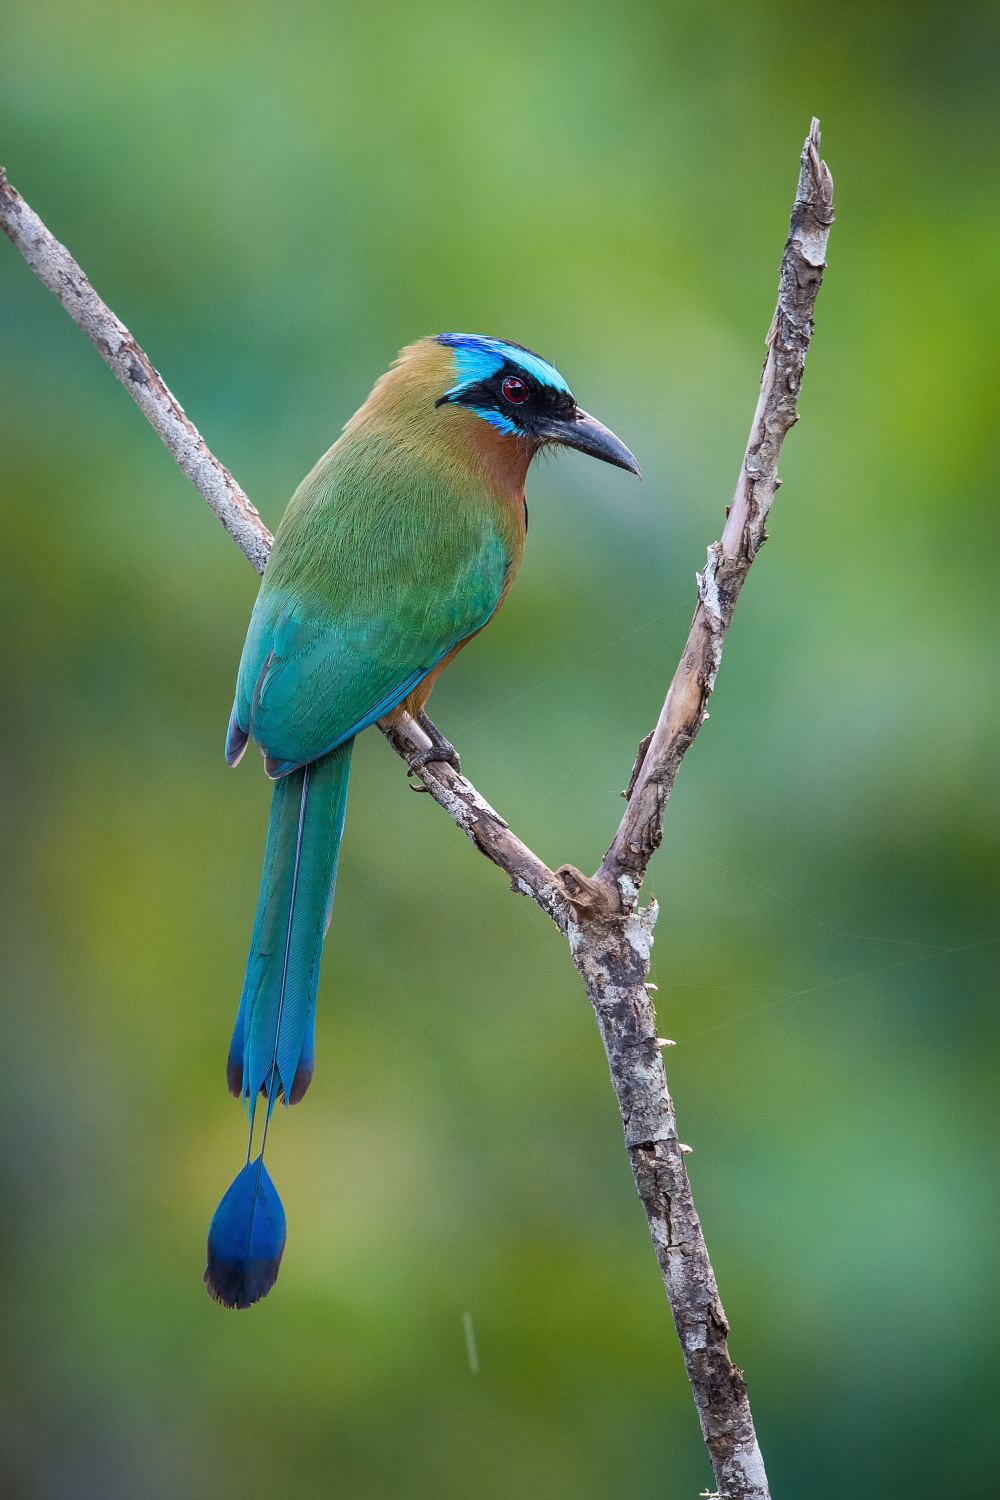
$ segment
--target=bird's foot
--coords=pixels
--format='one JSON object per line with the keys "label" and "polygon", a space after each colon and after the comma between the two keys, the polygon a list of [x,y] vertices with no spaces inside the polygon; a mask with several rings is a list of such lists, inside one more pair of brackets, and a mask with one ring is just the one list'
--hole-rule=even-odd
{"label": "bird's foot", "polygon": [[[417,754],[408,764],[407,775],[412,775],[429,763],[447,763],[460,772],[460,757],[454,746],[441,734],[422,708],[415,717],[418,723],[431,740],[431,747]],[[427,790],[421,786],[413,786],[412,790]]]}
{"label": "bird's foot", "polygon": [[425,764],[435,760],[449,764],[459,772],[461,768],[459,753],[446,737],[441,734],[424,710],[420,709],[417,715],[417,721],[431,740],[435,753],[425,752],[416,758],[418,763]]}

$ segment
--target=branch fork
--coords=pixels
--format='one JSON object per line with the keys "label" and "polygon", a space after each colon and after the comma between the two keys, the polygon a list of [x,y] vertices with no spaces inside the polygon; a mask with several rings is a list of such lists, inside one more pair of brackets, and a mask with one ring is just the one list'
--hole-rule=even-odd
{"label": "branch fork", "polygon": [[[814,118],[801,155],[798,186],[779,274],[778,302],[768,333],[759,397],[741,470],[721,538],[709,547],[704,571],[696,575],[698,600],[690,632],[655,728],[641,741],[627,789],[625,814],[597,873],[589,877],[568,863],[553,872],[524,844],[456,766],[426,757],[445,743],[408,715],[378,726],[413,774],[483,854],[508,874],[512,891],[528,895],[564,933],[594,1009],[622,1116],[626,1145],[676,1326],[718,1488],[716,1500],[770,1500],[742,1374],[728,1357],[726,1320],[691,1192],[667,1082],[654,1010],[647,978],[658,906],[638,907],[640,890],[650,858],[662,839],[664,810],[684,755],[703,724],[738,597],[752,562],[766,539],[766,520],[780,482],[776,468],[784,437],[798,418],[797,403],[833,214],[833,180],[819,156],[819,122]],[[0,227],[93,343],[251,564],[262,574],[273,539],[245,493],[209,448],[130,333],[99,297],[76,262],[8,182],[0,167]]]}

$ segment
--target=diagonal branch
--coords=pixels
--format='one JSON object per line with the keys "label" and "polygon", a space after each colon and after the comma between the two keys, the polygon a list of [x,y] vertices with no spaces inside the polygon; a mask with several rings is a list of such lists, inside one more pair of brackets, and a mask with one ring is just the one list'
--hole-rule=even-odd
{"label": "diagonal branch", "polygon": [[778,303],[767,338],[768,352],[762,373],[760,394],[740,474],[721,540],[709,547],[705,571],[697,577],[699,600],[688,639],[652,737],[640,750],[629,791],[629,805],[596,878],[613,886],[627,880],[640,885],[651,855],[661,842],[664,808],[684,755],[707,716],[706,707],[720,665],[723,645],[743,582],[766,536],[765,523],[778,485],[777,466],[784,437],[798,418],[796,406],[813,325],[813,311],[825,264],[825,253],[833,216],[833,185],[829,170],[819,157],[819,122],[814,119],[801,156],[799,183],[780,270]]}
{"label": "diagonal branch", "polygon": [[[765,536],[765,521],[778,485],[777,464],[784,436],[797,419],[796,407],[833,213],[831,176],[819,156],[819,121],[813,120],[801,157],[798,188],[780,270],[778,305],[767,337],[768,351],[750,438],[722,537],[709,548],[691,631],[655,729],[641,743],[627,794],[628,805],[609,851],[594,878],[566,865],[554,873],[523,844],[464,776],[445,763],[429,762],[416,773],[428,791],[483,853],[510,876],[512,889],[530,896],[564,932],[595,1010],[623,1119],[626,1144],[671,1306],[720,1497],[730,1500],[770,1500],[743,1379],[727,1354],[728,1327],[691,1193],[662,1061],[653,1007],[645,984],[657,908],[636,909],[639,887],[662,834],[665,805],[682,759],[704,720],[739,592]],[[258,573],[263,571],[273,539],[246,495],[212,453],[134,339],[94,291],[79,266],[12,187],[0,167],[0,226],[90,339]],[[406,762],[432,745],[421,726],[408,716],[380,728]]]}
{"label": "diagonal branch", "polygon": [[5,169],[0,166],[0,226],[44,284],[53,293],[90,340],[135,401],[180,466],[256,570],[262,574],[273,539],[257,511],[227,469],[214,456],[165,383],[127,329],[100,298],[75,260],[7,180]]}
{"label": "diagonal branch", "polygon": [[[149,421],[179,465],[258,573],[262,574],[274,539],[254,506],[226,468],[216,459],[154,366],[126,328],[95,291],[79,265],[8,181],[4,168],[0,166],[0,227],[85,333]],[[564,928],[566,902],[558,879],[510,830],[506,823],[464,778],[446,764],[434,762],[420,769],[420,780],[484,854],[509,874],[513,882]],[[418,722],[406,715],[401,723],[383,731],[399,755],[408,762],[432,744]]]}

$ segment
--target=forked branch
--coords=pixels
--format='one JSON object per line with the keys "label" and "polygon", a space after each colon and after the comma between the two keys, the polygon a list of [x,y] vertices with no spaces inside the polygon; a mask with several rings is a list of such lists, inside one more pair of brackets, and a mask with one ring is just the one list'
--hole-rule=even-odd
{"label": "forked branch", "polygon": [[[655,729],[641,743],[628,790],[628,807],[599,871],[591,878],[567,864],[555,873],[539,860],[461,774],[446,763],[430,762],[416,772],[426,788],[483,853],[510,876],[512,889],[530,896],[566,934],[598,1019],[622,1116],[630,1160],[665,1283],[720,1497],[730,1500],[770,1500],[742,1375],[728,1358],[728,1327],[692,1197],[660,1052],[655,1016],[645,983],[657,908],[637,909],[638,894],[649,860],[661,841],[665,805],[683,757],[703,722],[738,595],[765,535],[765,521],[778,485],[777,465],[783,439],[793,423],[833,213],[832,180],[819,155],[819,124],[814,119],[801,156],[799,183],[780,271],[778,304],[767,338],[768,352],[749,441],[722,538],[710,547],[691,630]],[[78,265],[8,182],[0,167],[0,226],[97,348],[251,564],[262,573],[273,539],[246,494],[214,456],[132,336],[97,295]],[[405,762],[431,747],[431,740],[412,718],[382,730]]]}

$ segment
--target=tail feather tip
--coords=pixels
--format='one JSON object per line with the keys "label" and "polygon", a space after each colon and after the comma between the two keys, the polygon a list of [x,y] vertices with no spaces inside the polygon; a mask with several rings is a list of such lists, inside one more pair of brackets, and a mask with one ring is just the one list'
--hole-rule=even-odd
{"label": "tail feather tip", "polygon": [[228,1089],[231,1095],[236,1098],[241,1098],[243,1093],[243,1073],[242,1058],[234,1061],[231,1057],[227,1062],[226,1072]]}
{"label": "tail feather tip", "polygon": [[241,1310],[250,1307],[267,1295],[276,1282],[280,1265],[280,1255],[272,1259],[235,1263],[215,1258],[211,1254],[203,1278],[212,1299],[224,1307]]}
{"label": "tail feather tip", "polygon": [[204,1280],[211,1296],[223,1306],[239,1309],[249,1307],[267,1295],[276,1281],[286,1238],[286,1224],[283,1206],[263,1163],[259,1157],[241,1170],[219,1204],[209,1230]]}
{"label": "tail feather tip", "polygon": [[300,1063],[294,1076],[288,1101],[290,1105],[294,1105],[301,1101],[310,1085],[314,1070],[312,1065],[304,1066]]}

